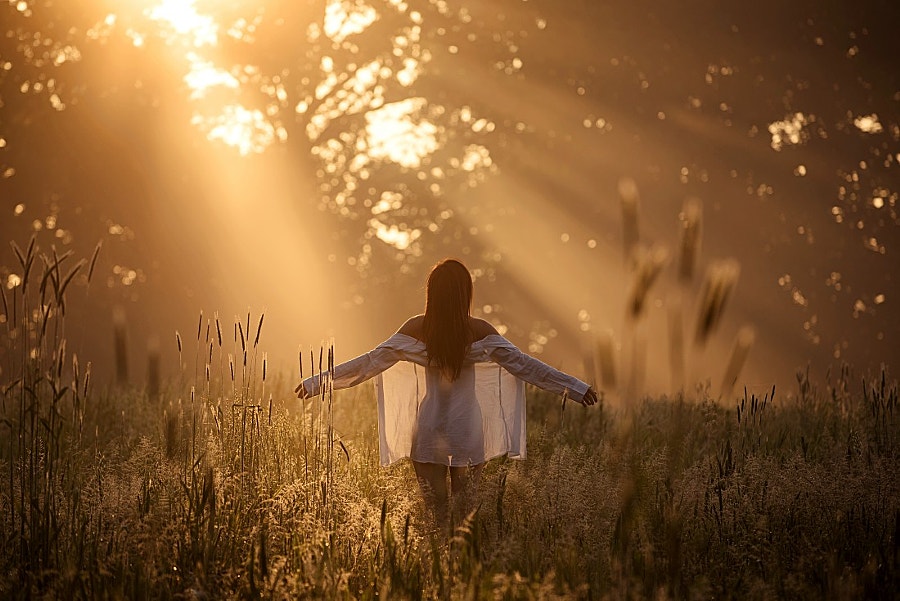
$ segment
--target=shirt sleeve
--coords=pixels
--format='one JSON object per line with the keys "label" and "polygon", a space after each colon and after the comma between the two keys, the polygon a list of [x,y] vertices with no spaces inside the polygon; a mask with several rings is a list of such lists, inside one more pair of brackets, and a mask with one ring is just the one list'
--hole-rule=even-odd
{"label": "shirt sleeve", "polygon": [[544,390],[558,394],[566,394],[575,401],[581,401],[589,388],[588,384],[574,377],[564,373],[523,352],[510,342],[487,350],[490,359],[501,366],[513,375]]}
{"label": "shirt sleeve", "polygon": [[[404,351],[389,339],[374,349],[355,358],[335,366],[333,377],[333,387],[337,390],[351,387],[361,383],[381,373],[403,359],[405,355]],[[320,393],[325,374],[317,374],[303,380],[303,385],[310,397]]]}

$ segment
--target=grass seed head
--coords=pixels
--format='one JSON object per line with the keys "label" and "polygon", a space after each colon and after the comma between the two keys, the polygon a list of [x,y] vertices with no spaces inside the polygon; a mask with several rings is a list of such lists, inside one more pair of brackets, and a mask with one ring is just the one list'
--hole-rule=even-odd
{"label": "grass seed head", "polygon": [[739,277],[740,267],[737,261],[730,259],[714,262],[707,270],[699,311],[695,340],[697,344],[704,345],[719,323],[727,301]]}
{"label": "grass seed head", "polygon": [[254,348],[256,348],[258,344],[265,315],[264,311],[260,317],[256,334],[253,345]]}
{"label": "grass seed head", "polygon": [[733,389],[739,378],[751,348],[754,344],[756,335],[755,330],[752,326],[745,325],[737,333],[729,361],[724,374],[720,390],[722,397],[726,397],[732,394]]}
{"label": "grass seed head", "polygon": [[634,180],[630,178],[621,178],[618,183],[618,193],[620,197],[623,221],[623,237],[625,260],[630,267],[634,267],[635,254],[639,243],[639,195],[637,186]]}
{"label": "grass seed head", "polygon": [[82,396],[86,398],[88,395],[89,390],[91,381],[91,369],[92,365],[90,361],[88,361],[86,366],[84,379]]}
{"label": "grass seed head", "polygon": [[685,203],[684,207],[679,216],[681,228],[678,274],[679,280],[683,283],[690,283],[693,278],[695,267],[700,250],[701,236],[702,206],[699,200],[695,198],[689,198]]}
{"label": "grass seed head", "polygon": [[647,294],[661,272],[668,259],[668,252],[664,247],[656,246],[649,249],[639,249],[635,256],[635,272],[631,291],[628,303],[628,319],[635,320],[640,318],[644,311]]}

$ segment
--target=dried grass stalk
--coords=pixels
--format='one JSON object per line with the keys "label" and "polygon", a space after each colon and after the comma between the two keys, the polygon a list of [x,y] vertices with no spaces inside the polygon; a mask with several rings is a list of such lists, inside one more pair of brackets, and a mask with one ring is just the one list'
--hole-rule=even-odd
{"label": "dried grass stalk", "polygon": [[618,192],[621,204],[623,220],[623,233],[624,255],[627,266],[635,268],[635,260],[639,242],[639,195],[637,186],[634,180],[630,178],[621,178],[618,183]]}
{"label": "dried grass stalk", "polygon": [[114,349],[116,372],[116,382],[121,385],[127,384],[128,380],[127,336],[126,327],[126,317],[124,309],[120,307],[115,307],[113,314],[114,336]]}
{"label": "dried grass stalk", "polygon": [[612,332],[606,331],[598,334],[595,346],[595,369],[597,373],[597,379],[601,387],[605,390],[614,391],[617,386],[617,380],[615,358],[615,347]]}
{"label": "dried grass stalk", "polygon": [[743,369],[750,350],[754,344],[756,336],[755,330],[752,326],[746,325],[739,330],[736,336],[735,341],[728,364],[725,370],[720,391],[720,398],[730,397]]}

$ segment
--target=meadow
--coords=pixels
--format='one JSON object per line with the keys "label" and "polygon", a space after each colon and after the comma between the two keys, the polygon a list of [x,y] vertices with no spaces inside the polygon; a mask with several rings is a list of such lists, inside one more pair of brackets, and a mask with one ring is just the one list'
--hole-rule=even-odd
{"label": "meadow", "polygon": [[32,247],[18,252],[24,278],[12,291],[4,291],[0,433],[0,598],[199,599],[238,598],[585,599],[698,598],[889,599],[899,590],[900,500],[898,386],[886,372],[865,376],[846,366],[816,382],[805,372],[798,373],[796,390],[749,394],[717,402],[701,386],[687,397],[646,398],[626,405],[587,409],[531,389],[529,393],[527,461],[493,460],[484,470],[477,509],[439,530],[426,515],[410,465],[378,466],[375,398],[371,386],[332,392],[302,403],[291,393],[300,372],[328,372],[333,362],[329,348],[299,358],[296,374],[270,373],[260,340],[264,316],[223,323],[215,316],[200,317],[196,334],[170,336],[179,353],[180,375],[167,381],[99,386],[91,380],[91,365],[65,349],[66,290],[73,280],[89,285],[95,262],[40,254]]}

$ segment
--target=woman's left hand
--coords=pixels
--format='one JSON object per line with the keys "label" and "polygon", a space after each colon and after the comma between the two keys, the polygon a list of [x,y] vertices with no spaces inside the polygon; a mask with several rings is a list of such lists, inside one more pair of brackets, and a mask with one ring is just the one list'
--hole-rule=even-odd
{"label": "woman's left hand", "polygon": [[303,400],[307,399],[311,396],[302,381],[295,389],[294,391],[299,399],[303,399]]}
{"label": "woman's left hand", "polygon": [[590,386],[583,398],[581,402],[584,406],[591,406],[597,403],[599,400],[597,392]]}

